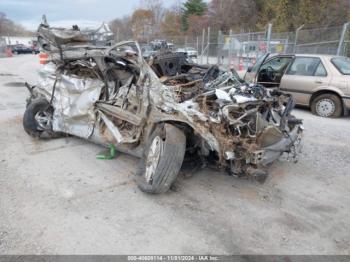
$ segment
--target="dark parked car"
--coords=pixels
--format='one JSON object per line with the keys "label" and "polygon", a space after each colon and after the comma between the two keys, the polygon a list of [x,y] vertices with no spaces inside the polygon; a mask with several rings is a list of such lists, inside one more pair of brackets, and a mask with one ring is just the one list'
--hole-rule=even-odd
{"label": "dark parked car", "polygon": [[34,47],[29,47],[22,44],[17,44],[19,45],[10,45],[7,47],[11,48],[12,53],[15,54],[38,54],[40,52],[38,48],[33,46]]}

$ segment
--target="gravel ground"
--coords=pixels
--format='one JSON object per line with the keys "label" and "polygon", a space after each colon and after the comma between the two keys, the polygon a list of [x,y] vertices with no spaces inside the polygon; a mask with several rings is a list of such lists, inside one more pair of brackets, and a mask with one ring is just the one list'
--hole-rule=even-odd
{"label": "gravel ground", "polygon": [[350,123],[349,118],[325,119],[313,116],[307,109],[295,109],[295,115],[304,119],[305,131],[303,152],[298,163],[277,162],[270,168],[270,175],[263,185],[244,179],[237,179],[212,170],[201,170],[189,177],[179,177],[175,191],[160,195],[150,195],[140,192],[132,179],[138,159],[120,153],[115,160],[96,160],[96,155],[102,148],[74,137],[51,140],[34,140],[23,131],[22,120],[27,92],[20,82],[27,81],[35,82],[38,68],[38,57],[33,54],[0,59],[0,216],[0,254],[179,254],[183,253],[204,254],[350,254],[350,181]]}

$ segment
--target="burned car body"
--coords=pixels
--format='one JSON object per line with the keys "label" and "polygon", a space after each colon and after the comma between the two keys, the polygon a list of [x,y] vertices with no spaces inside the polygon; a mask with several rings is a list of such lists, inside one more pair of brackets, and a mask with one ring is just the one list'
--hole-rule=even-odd
{"label": "burned car body", "polygon": [[[268,90],[259,85],[249,85],[240,81],[234,72],[221,70],[217,66],[209,67],[185,63],[169,76],[156,71],[143,59],[138,43],[131,41],[123,42],[110,47],[96,47],[82,42],[78,32],[65,34],[63,28],[58,34],[45,23],[39,27],[39,36],[50,52],[50,61],[40,72],[41,80],[37,86],[28,86],[31,93],[23,120],[24,128],[30,135],[38,137],[54,137],[64,133],[87,139],[105,146],[112,144],[120,151],[140,157],[140,163],[135,177],[140,190],[151,193],[161,193],[167,191],[176,178],[185,157],[191,157],[204,164],[213,163],[218,169],[225,169],[234,175],[241,176],[245,175],[261,178],[266,178],[266,167],[285,153],[295,157],[302,132],[301,121],[293,117],[290,113],[294,105],[292,97],[278,91]],[[67,40],[71,35],[80,41],[71,41]]]}

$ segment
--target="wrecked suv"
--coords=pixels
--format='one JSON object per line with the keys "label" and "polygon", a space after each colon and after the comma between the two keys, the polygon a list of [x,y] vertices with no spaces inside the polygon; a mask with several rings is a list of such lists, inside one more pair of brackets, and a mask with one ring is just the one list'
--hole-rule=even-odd
{"label": "wrecked suv", "polygon": [[[227,170],[232,175],[253,177],[263,181],[267,174],[266,167],[285,153],[292,157],[296,157],[302,131],[301,121],[290,114],[294,104],[291,96],[278,91],[268,90],[260,85],[249,85],[240,81],[234,72],[221,70],[217,66],[207,67],[183,62],[172,74],[161,73],[161,67],[151,60],[149,64],[144,61],[138,43],[131,41],[123,42],[110,47],[98,47],[90,45],[77,28],[69,29],[51,28],[45,22],[39,26],[39,43],[50,54],[50,62],[45,65],[40,72],[41,80],[37,86],[26,85],[31,94],[28,99],[23,121],[25,131],[35,137],[56,137],[67,133],[106,146],[113,144],[117,150],[139,157],[140,161],[135,177],[138,186],[143,192],[158,193],[166,192],[175,180],[185,158],[206,165],[214,165],[219,169]],[[169,67],[170,62],[166,61],[164,65]]]}

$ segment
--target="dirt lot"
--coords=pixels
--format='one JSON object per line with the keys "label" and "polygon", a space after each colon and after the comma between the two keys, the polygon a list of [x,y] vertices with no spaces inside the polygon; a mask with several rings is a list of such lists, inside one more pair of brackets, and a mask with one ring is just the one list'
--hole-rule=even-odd
{"label": "dirt lot", "polygon": [[36,71],[40,68],[37,55],[25,55],[11,58],[0,58],[0,245],[0,254],[104,254],[178,254],[182,253],[201,254],[205,253],[226,254],[350,254],[350,160],[350,118],[334,119],[323,119],[312,115],[308,110],[296,109],[295,114],[305,120],[304,148],[300,161],[296,164],[288,162],[278,162],[270,169],[271,173],[265,184],[261,185],[255,182],[231,177],[212,170],[203,170],[188,177],[181,176],[178,180],[176,190],[162,195],[147,195],[138,190],[133,180],[137,159],[120,153],[115,160],[96,160],[96,154],[102,149],[98,146],[73,137],[44,141],[32,139],[23,131],[22,120],[27,92],[21,81],[36,81]]}

